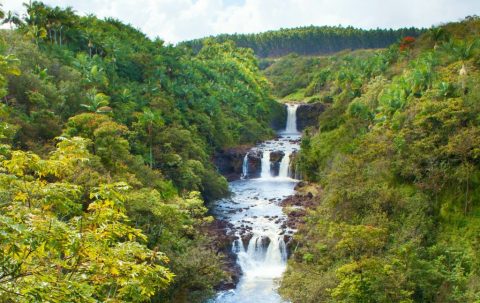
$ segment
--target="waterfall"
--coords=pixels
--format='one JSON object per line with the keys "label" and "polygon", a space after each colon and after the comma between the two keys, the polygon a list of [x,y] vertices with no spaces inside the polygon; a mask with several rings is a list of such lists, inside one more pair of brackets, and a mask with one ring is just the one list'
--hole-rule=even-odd
{"label": "waterfall", "polygon": [[283,178],[287,178],[289,177],[289,173],[290,159],[291,152],[287,151],[286,151],[280,163],[279,176],[279,177]]}
{"label": "waterfall", "polygon": [[285,262],[287,257],[286,254],[286,248],[285,243],[283,239],[283,237],[274,237],[271,241],[266,252],[265,261],[265,263],[269,264],[271,266],[280,266]]}
{"label": "waterfall", "polygon": [[288,104],[287,107],[287,120],[285,132],[287,134],[298,134],[296,117],[296,113],[298,106],[298,104]]}
{"label": "waterfall", "polygon": [[262,155],[261,162],[261,178],[270,178],[271,176],[271,172],[270,153],[272,152],[265,150],[264,150]]}
{"label": "waterfall", "polygon": [[232,243],[232,252],[238,254],[242,252],[245,252],[245,249],[241,237],[240,237]]}
{"label": "waterfall", "polygon": [[[293,194],[298,181],[293,178],[300,171],[293,164],[293,155],[299,148],[300,134],[297,129],[296,112],[298,105],[287,105],[288,115],[285,131],[281,132],[277,138],[260,143],[248,152],[251,157],[244,155],[242,166],[242,181],[231,181],[229,185],[232,192],[232,196],[215,202],[213,209],[215,215],[229,223],[229,228],[236,237],[232,242],[231,251],[237,258],[237,265],[241,268],[242,275],[234,290],[220,291],[209,303],[286,303],[278,293],[278,280],[286,269],[287,257],[287,246],[285,240],[293,235],[293,230],[287,228],[288,218],[279,201]],[[273,177],[273,171],[278,168],[278,177]],[[260,173],[260,179],[255,177]],[[279,157],[283,152],[283,158]]]}
{"label": "waterfall", "polygon": [[242,174],[241,179],[245,179],[248,178],[248,153],[247,153],[244,158],[243,160],[242,169]]}
{"label": "waterfall", "polygon": [[254,277],[277,277],[280,275],[284,268],[287,257],[286,246],[282,236],[274,235],[269,236],[256,234],[251,238],[246,249],[244,248],[241,240],[235,240],[233,247],[233,251],[237,253],[238,258],[238,262],[245,274]]}

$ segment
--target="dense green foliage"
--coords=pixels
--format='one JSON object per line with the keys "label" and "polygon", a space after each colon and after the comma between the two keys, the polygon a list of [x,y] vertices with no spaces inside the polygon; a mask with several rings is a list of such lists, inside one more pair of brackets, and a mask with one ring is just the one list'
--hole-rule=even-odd
{"label": "dense green foliage", "polygon": [[203,199],[214,199],[228,194],[227,182],[210,162],[213,152],[227,147],[255,142],[272,136],[271,122],[284,116],[284,108],[270,98],[268,83],[260,73],[252,50],[235,48],[232,43],[209,43],[196,55],[179,48],[164,45],[160,40],[152,41],[133,28],[113,19],[100,20],[92,16],[80,17],[70,9],[53,8],[34,2],[26,5],[28,13],[24,19],[15,18],[15,13],[5,14],[5,23],[16,25],[16,29],[1,31],[0,37],[0,297],[3,302],[200,302],[213,293],[213,288],[223,278],[222,259],[205,235],[212,218],[207,215]]}
{"label": "dense green foliage", "polygon": [[[214,293],[214,287],[227,276],[222,270],[223,258],[206,232],[212,221],[204,202],[227,195],[227,182],[210,162],[214,151],[241,144],[249,144],[273,136],[272,123],[283,118],[285,109],[270,97],[269,83],[260,72],[253,50],[234,47],[234,43],[252,47],[258,56],[276,56],[294,51],[301,54],[322,54],[350,48],[378,48],[420,32],[414,29],[368,31],[337,27],[312,27],[248,35],[227,35],[174,47],[147,38],[141,32],[116,20],[77,16],[71,9],[52,8],[37,2],[28,4],[24,20],[11,12],[0,15],[13,29],[0,32],[0,302],[202,302]],[[293,254],[281,284],[281,294],[293,302],[472,302],[480,301],[480,250],[478,238],[480,223],[480,65],[479,18],[473,16],[465,21],[431,29],[416,40],[410,37],[386,49],[346,51],[333,56],[311,57],[290,56],[265,61],[265,73],[279,96],[289,99],[325,103],[326,110],[319,118],[319,127],[306,129],[297,163],[305,178],[321,188],[295,239]]]}
{"label": "dense green foliage", "polygon": [[311,82],[316,70],[318,70],[322,61],[317,57],[303,57],[296,54],[291,54],[281,58],[272,60],[273,59],[263,59],[264,62],[267,62],[268,66],[263,72],[270,81],[273,87],[272,92],[277,96],[281,98],[296,92],[300,88],[306,87]]}
{"label": "dense green foliage", "polygon": [[[424,30],[413,28],[404,28],[395,30],[389,29],[377,29],[365,30],[352,27],[332,26],[310,26],[288,29],[283,29],[255,34],[224,34],[207,38],[219,42],[234,41],[237,46],[241,47],[245,47],[253,49],[256,55],[262,58],[283,56],[292,53],[296,53],[302,55],[311,55],[328,54],[347,49],[384,48],[396,42],[401,38],[405,36],[417,36]],[[180,45],[190,47],[197,52],[202,48],[205,38],[180,43]]]}
{"label": "dense green foliage", "polygon": [[480,249],[478,240],[480,213],[480,48],[478,36],[480,20],[477,16],[463,21],[432,29],[414,42],[410,39],[385,50],[350,53],[324,58],[325,64],[314,71],[309,84],[297,87],[301,94],[311,96],[311,101],[324,102],[327,109],[320,115],[318,128],[306,130],[298,162],[306,179],[318,183],[322,190],[315,198],[316,206],[312,208],[296,236],[293,254],[282,282],[281,294],[295,302],[478,302],[480,298]]}

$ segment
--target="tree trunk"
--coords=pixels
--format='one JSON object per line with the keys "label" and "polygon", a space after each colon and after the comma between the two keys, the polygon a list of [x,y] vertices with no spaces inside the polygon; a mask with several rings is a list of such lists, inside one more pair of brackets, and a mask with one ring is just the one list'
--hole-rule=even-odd
{"label": "tree trunk", "polygon": [[150,160],[150,168],[153,169],[153,152],[152,147],[153,143],[152,132],[152,127],[153,126],[149,125],[149,129],[148,129],[150,140],[149,154]]}

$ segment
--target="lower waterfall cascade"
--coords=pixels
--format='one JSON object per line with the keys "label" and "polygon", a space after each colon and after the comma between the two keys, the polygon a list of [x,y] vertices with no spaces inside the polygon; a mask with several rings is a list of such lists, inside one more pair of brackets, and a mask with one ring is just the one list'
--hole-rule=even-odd
{"label": "lower waterfall cascade", "polygon": [[[216,217],[229,222],[233,226],[230,232],[235,234],[236,239],[232,244],[232,250],[237,256],[237,262],[242,271],[242,276],[235,289],[218,293],[213,303],[245,303],[249,302],[264,303],[281,303],[285,302],[277,292],[277,282],[286,269],[287,253],[286,239],[292,236],[293,232],[286,225],[287,218],[279,204],[284,198],[293,194],[295,185],[298,181],[292,175],[294,170],[291,166],[292,155],[299,150],[299,142],[301,134],[297,131],[296,120],[296,110],[298,105],[287,104],[287,120],[285,130],[279,133],[279,137],[275,140],[266,141],[256,146],[249,151],[261,153],[261,172],[259,178],[249,178],[248,152],[245,156],[242,167],[242,176],[241,180],[230,182],[231,197],[217,201],[213,210]],[[278,176],[273,176],[271,157],[272,152],[279,152],[283,154],[279,166]]]}

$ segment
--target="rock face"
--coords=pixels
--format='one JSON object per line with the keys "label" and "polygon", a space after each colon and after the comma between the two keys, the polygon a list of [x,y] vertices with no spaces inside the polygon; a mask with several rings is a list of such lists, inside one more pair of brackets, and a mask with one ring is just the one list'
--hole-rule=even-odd
{"label": "rock face", "polygon": [[246,153],[248,152],[251,147],[249,146],[238,146],[240,147],[233,148],[218,152],[214,155],[213,160],[215,165],[223,176],[225,176],[228,181],[233,181],[241,178],[243,161]]}
{"label": "rock face", "polygon": [[[248,153],[247,159],[248,159],[247,165],[248,169],[248,178],[259,178],[261,174],[261,167],[262,151],[256,150],[249,150],[250,147],[241,146],[239,147],[230,149],[216,153],[213,159],[214,163],[217,167],[220,173],[227,178],[228,181],[232,181],[240,179],[242,175],[244,157]],[[283,151],[272,151],[270,155],[271,171],[273,176],[278,176],[281,161],[285,154]]]}
{"label": "rock face", "polygon": [[314,103],[312,104],[302,104],[298,106],[297,111],[297,127],[299,131],[300,131],[310,126],[317,127],[318,125],[318,118],[321,113],[325,110],[325,105],[321,103]]}
{"label": "rock face", "polygon": [[[296,185],[295,189],[297,192],[293,195],[286,198],[279,203],[284,209],[287,213],[288,218],[285,226],[292,230],[297,230],[302,227],[305,222],[308,211],[318,206],[319,200],[319,196],[315,197],[313,193],[310,191],[309,184],[303,181],[301,181]],[[285,235],[285,241],[287,245],[287,249],[290,254],[292,248],[295,244],[294,238],[293,240],[289,235]],[[319,194],[317,188],[317,195]]]}
{"label": "rock face", "polygon": [[250,151],[247,158],[248,160],[248,165],[247,163],[248,171],[248,178],[256,178],[260,177],[261,173],[261,164],[262,152],[260,151]]}
{"label": "rock face", "polygon": [[228,232],[232,228],[231,224],[223,220],[215,219],[212,223],[207,226],[206,234],[208,234],[213,240],[214,247],[212,247],[218,254],[222,254],[224,257],[224,264],[223,268],[227,274],[227,277],[218,285],[214,288],[219,291],[234,289],[242,274],[241,269],[237,263],[237,256],[232,251],[231,244],[236,237]]}
{"label": "rock face", "polygon": [[285,154],[283,151],[273,151],[270,153],[271,171],[272,176],[278,176],[279,174],[281,160],[282,160]]}

